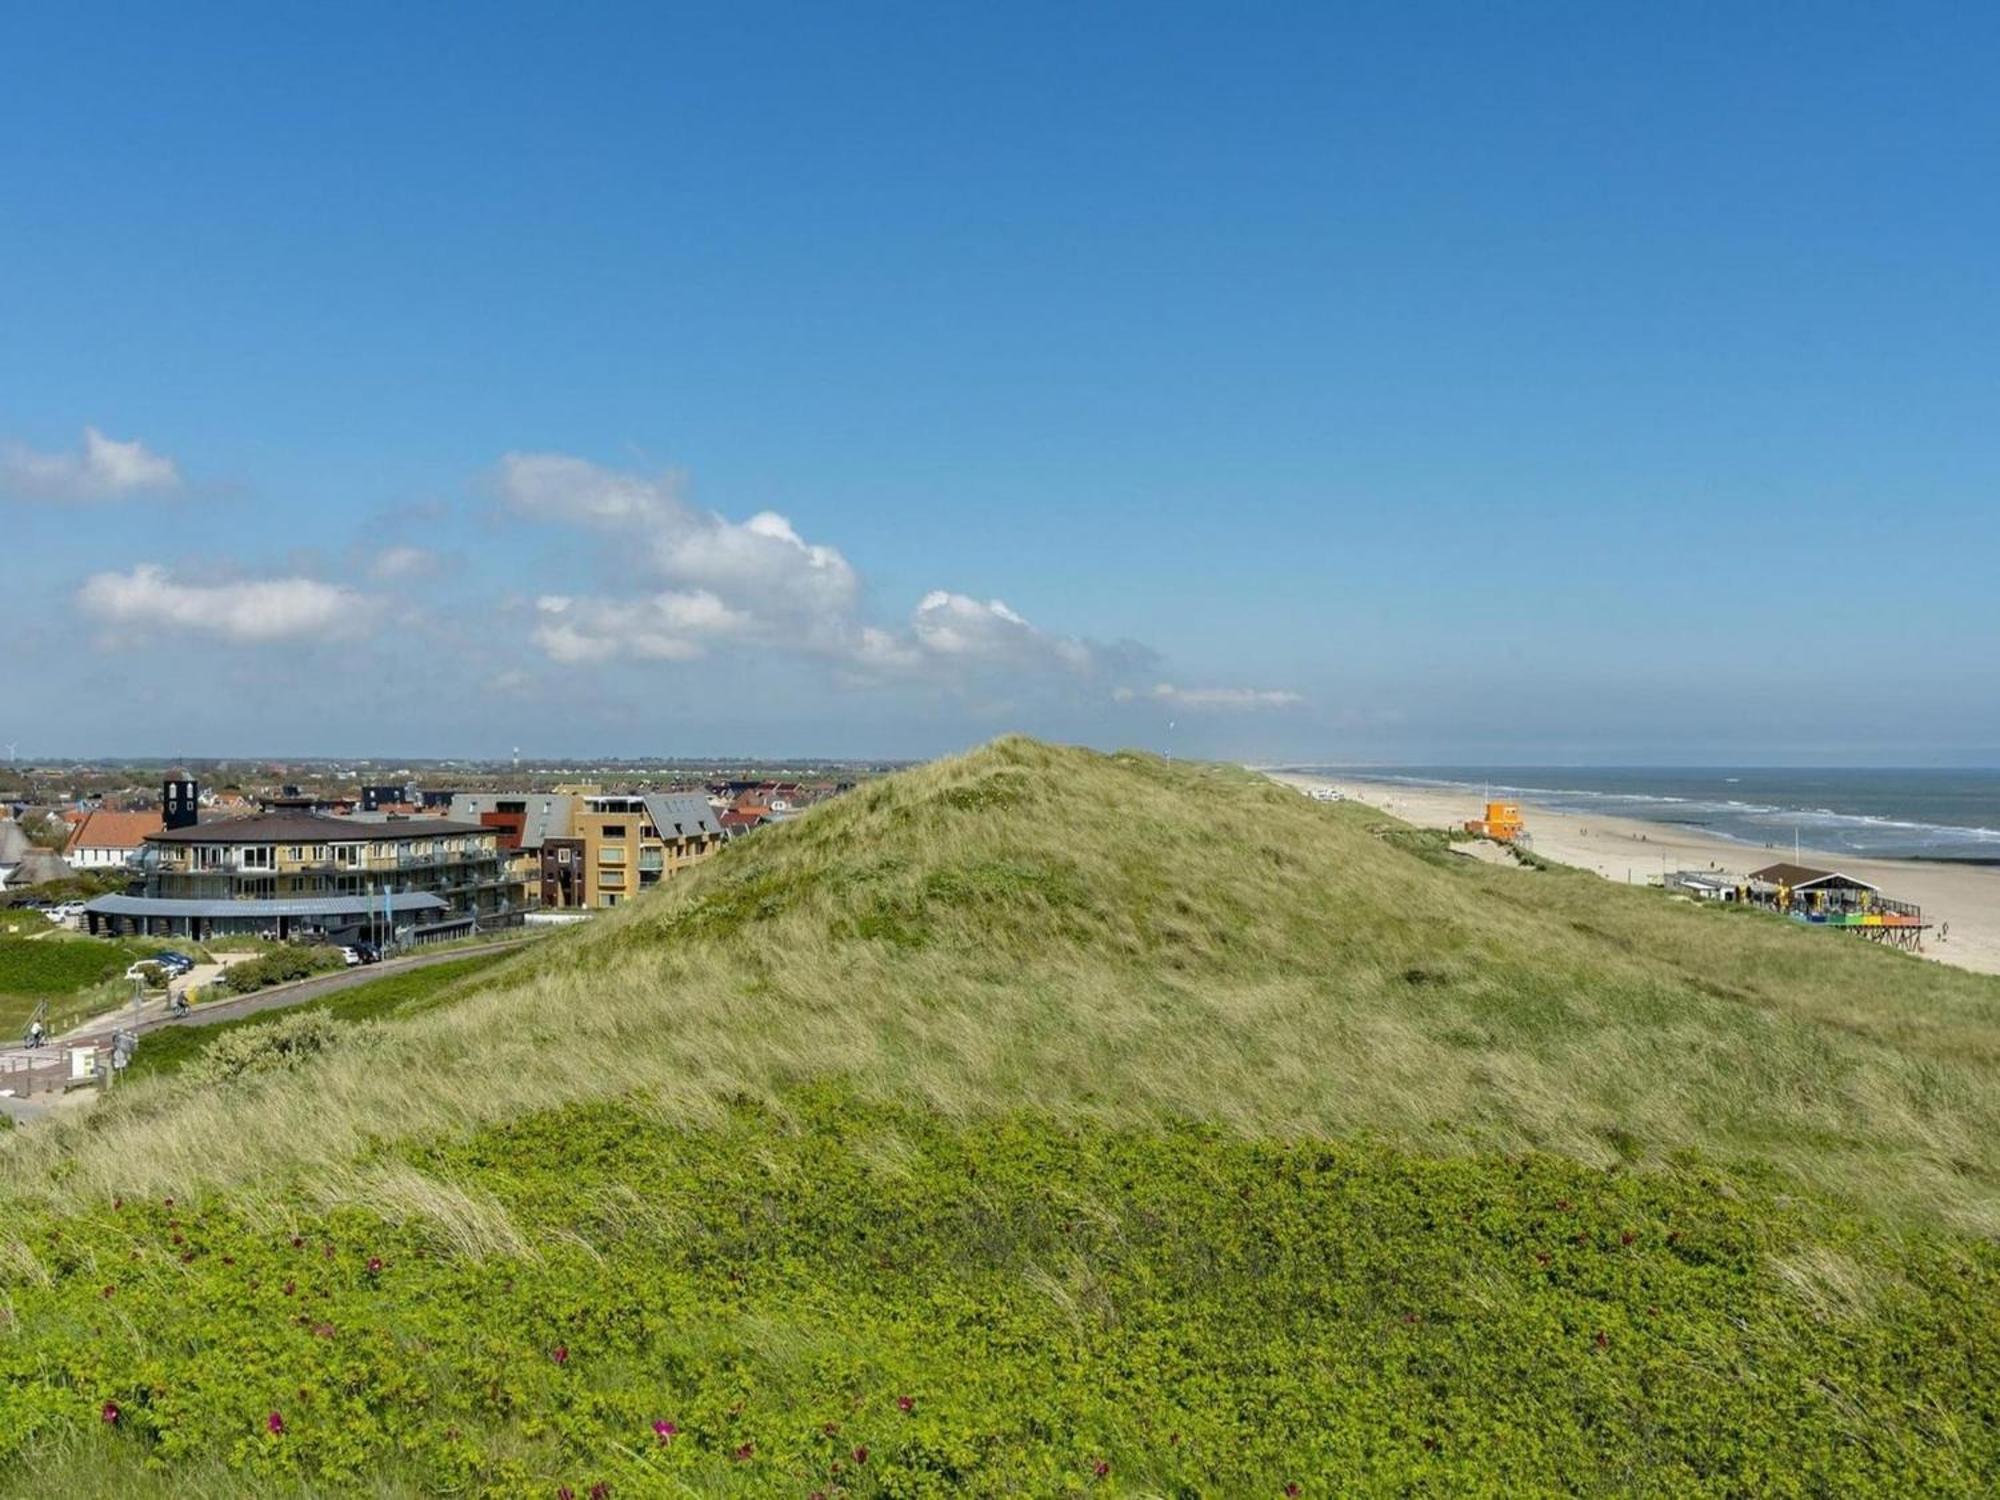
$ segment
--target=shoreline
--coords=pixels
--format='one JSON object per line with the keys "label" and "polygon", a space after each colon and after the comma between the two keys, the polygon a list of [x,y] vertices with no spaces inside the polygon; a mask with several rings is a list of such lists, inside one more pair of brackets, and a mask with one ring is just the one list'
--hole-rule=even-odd
{"label": "shoreline", "polygon": [[[1721,870],[1739,875],[1794,856],[1791,846],[1756,845],[1681,825],[1628,817],[1564,812],[1521,799],[1520,806],[1537,855],[1620,883],[1643,884],[1658,880],[1667,870]],[[1932,858],[1855,857],[1800,847],[1798,860],[1816,868],[1840,871],[1877,886],[1885,896],[1918,903],[1931,927],[1919,957],[1980,973],[2000,975],[2000,864]],[[1371,780],[1362,774],[1313,775],[1264,770],[1273,781],[1300,789],[1329,785],[1346,797],[1423,827],[1455,827],[1484,813],[1477,789],[1421,786]]]}

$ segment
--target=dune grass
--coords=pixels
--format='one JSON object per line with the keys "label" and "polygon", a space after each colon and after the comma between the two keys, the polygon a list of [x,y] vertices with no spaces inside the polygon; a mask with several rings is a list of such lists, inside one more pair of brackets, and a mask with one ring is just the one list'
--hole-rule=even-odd
{"label": "dune grass", "polygon": [[[2000,982],[1758,916],[1683,905],[1574,872],[1480,866],[1359,805],[1319,805],[1248,773],[1009,741],[876,783],[742,843],[688,879],[495,964],[422,1013],[352,1027],[308,1062],[224,1085],[143,1079],[93,1115],[0,1140],[0,1409],[17,1424],[13,1462],[53,1489],[101,1463],[167,1462],[150,1484],[199,1494],[204,1463],[286,1484],[540,1494],[599,1475],[630,1493],[994,1493],[1059,1493],[1103,1482],[1152,1493],[1556,1492],[1742,1493],[1762,1488],[1977,1493],[1994,1466],[1995,1233],[2000,1230]],[[329,1248],[315,1313],[239,1328],[245,1274],[268,1296],[292,1237]],[[346,1379],[343,1414],[278,1445],[256,1436],[259,1405]],[[118,1288],[119,1353],[66,1356],[114,1267],[130,1262],[144,1307]],[[555,1345],[593,1351],[583,1389],[485,1386],[474,1367],[540,1368]],[[836,1474],[815,1434],[845,1400],[882,1456]],[[923,1383],[936,1428],[904,1429],[882,1404],[899,1383]],[[318,1320],[355,1334],[340,1375],[308,1335]],[[1380,1202],[1379,1249],[1348,1261],[1323,1224],[1362,1239]],[[687,1444],[654,1443],[645,1422],[697,1410]],[[135,1417],[116,1432],[82,1419],[117,1392]],[[392,1247],[395,1283],[356,1267],[370,1244]],[[1380,1352],[1382,1329],[1425,1328],[1419,1348]],[[1300,1151],[1333,1175],[1310,1183],[1284,1165]],[[1437,1410],[1422,1422],[1394,1417],[1420,1390]],[[857,1217],[855,1170],[883,1201]],[[1200,1431],[1199,1462],[1160,1442]]]}
{"label": "dune grass", "polygon": [[[281,1014],[320,1013],[341,1022],[359,1022],[412,1014],[452,1000],[470,982],[504,955],[480,954],[392,974],[287,1008]],[[121,1079],[121,1085],[148,1077],[172,1075],[200,1056],[224,1036],[270,1023],[271,1014],[255,1014],[219,1021],[163,1027],[148,1033]]]}
{"label": "dune grass", "polygon": [[728,851],[712,868],[522,954],[461,1003],[397,1028],[394,1066],[330,1059],[311,1093],[282,1088],[221,1099],[131,1095],[125,1112],[14,1144],[13,1177],[29,1186],[60,1160],[69,1190],[162,1192],[249,1181],[284,1163],[331,1167],[370,1139],[446,1133],[575,1099],[639,1093],[672,1117],[702,1121],[726,1098],[774,1098],[789,1085],[825,1075],[961,1116],[1028,1107],[1109,1123],[1197,1117],[1255,1136],[1381,1131],[1426,1150],[1555,1150],[1592,1163],[1661,1163],[1682,1149],[1788,1169],[1806,1183],[1987,1233],[2000,1229],[2000,982],[1744,913],[1684,906],[1572,872],[1508,870],[1432,856],[1396,824],[1354,804],[1321,806],[1244,772],[1003,742],[977,755],[891,778]]}

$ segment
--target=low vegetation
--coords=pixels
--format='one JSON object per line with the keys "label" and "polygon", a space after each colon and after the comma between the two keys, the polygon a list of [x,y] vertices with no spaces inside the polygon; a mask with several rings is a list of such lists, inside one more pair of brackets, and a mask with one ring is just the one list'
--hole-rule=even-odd
{"label": "low vegetation", "polygon": [[1362,807],[1319,805],[1244,773],[1008,742],[865,787],[622,909],[467,976],[413,1013],[250,1028],[179,1076],[134,1080],[91,1117],[12,1132],[0,1151],[0,1485],[36,1493],[713,1494],[1835,1494],[1982,1494],[1999,1474],[2000,983],[1785,924],[1676,905],[1569,871],[1500,869],[1450,855]]}
{"label": "low vegetation", "polygon": [[[475,978],[494,965],[504,955],[474,955],[381,976],[286,1010],[283,1017],[315,1013],[334,1022],[355,1022],[413,1015],[461,995]],[[244,1045],[233,1040],[239,1033],[256,1033],[279,1024],[270,1015],[163,1027],[146,1034],[122,1081],[175,1073],[227,1039],[231,1046]]]}
{"label": "low vegetation", "polygon": [[[50,931],[47,936],[0,937],[0,1036],[12,1041],[40,1004],[47,1003],[53,1016],[78,1019],[97,1005],[112,1004],[130,988],[121,977],[139,953],[120,944],[99,942]],[[46,932],[46,920],[37,917]]]}
{"label": "low vegetation", "polygon": [[346,968],[346,961],[337,949],[324,945],[297,945],[277,947],[233,964],[225,972],[221,983],[228,991],[239,995]]}

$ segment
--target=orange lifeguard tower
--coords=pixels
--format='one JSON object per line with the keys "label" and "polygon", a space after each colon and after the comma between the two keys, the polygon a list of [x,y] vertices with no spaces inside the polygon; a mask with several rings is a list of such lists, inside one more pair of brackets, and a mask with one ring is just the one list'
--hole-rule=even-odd
{"label": "orange lifeguard tower", "polygon": [[1505,843],[1512,843],[1525,832],[1525,824],[1517,804],[1500,801],[1488,801],[1485,805],[1485,818],[1469,820],[1463,825],[1467,833]]}

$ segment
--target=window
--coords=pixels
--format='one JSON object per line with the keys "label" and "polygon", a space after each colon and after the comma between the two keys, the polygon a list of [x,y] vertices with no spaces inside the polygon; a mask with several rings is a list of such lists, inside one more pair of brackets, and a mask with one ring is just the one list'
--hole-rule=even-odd
{"label": "window", "polygon": [[623,871],[615,870],[600,872],[599,879],[600,888],[621,889],[625,886],[625,876]]}
{"label": "window", "polygon": [[567,847],[559,850],[557,855],[559,863],[566,865],[570,863],[570,856],[571,852]]}
{"label": "window", "polygon": [[600,836],[606,840],[625,840],[627,833],[627,825],[607,825],[602,828]]}
{"label": "window", "polygon": [[617,895],[608,893],[600,895],[600,906],[607,908],[616,906],[621,898]]}
{"label": "window", "polygon": [[626,861],[626,850],[622,847],[615,848],[605,847],[599,849],[598,860],[600,864],[615,865],[623,865]]}

